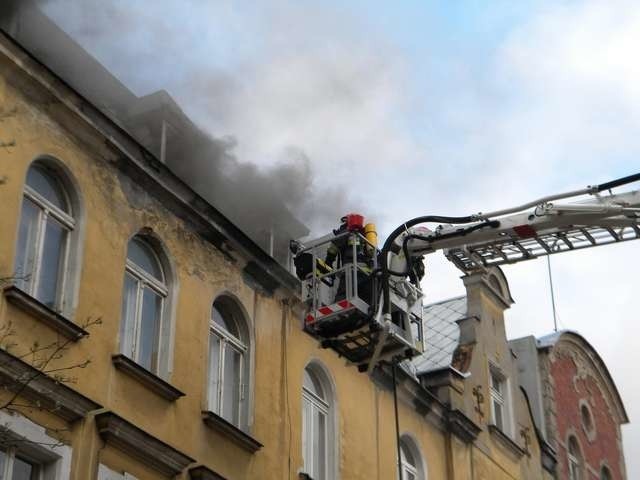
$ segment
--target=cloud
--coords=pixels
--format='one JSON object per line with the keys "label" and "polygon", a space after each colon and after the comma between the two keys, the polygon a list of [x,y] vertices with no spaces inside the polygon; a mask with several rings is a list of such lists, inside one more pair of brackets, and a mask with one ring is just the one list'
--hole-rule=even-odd
{"label": "cloud", "polygon": [[[495,77],[498,87],[510,90],[510,105],[499,114],[498,122],[505,141],[500,149],[508,155],[504,162],[518,171],[512,178],[523,174],[532,180],[521,183],[525,190],[540,189],[539,184],[572,188],[638,172],[640,145],[640,68],[636,60],[640,47],[640,5],[631,1],[610,2],[594,0],[585,2],[555,3],[541,11],[509,36],[500,51]],[[640,357],[631,342],[640,334],[635,311],[637,280],[630,260],[637,254],[637,242],[557,256],[552,259],[558,306],[562,326],[580,331],[600,352],[618,384],[631,419],[640,416],[640,385],[629,366],[638,364]],[[551,312],[546,285],[546,265],[539,261],[537,265],[519,265],[507,269],[517,303],[510,313],[508,323],[512,334],[522,335],[532,331],[541,333],[551,327]],[[640,429],[632,425],[623,428],[629,479],[640,475],[640,463],[630,454],[640,448]]]}

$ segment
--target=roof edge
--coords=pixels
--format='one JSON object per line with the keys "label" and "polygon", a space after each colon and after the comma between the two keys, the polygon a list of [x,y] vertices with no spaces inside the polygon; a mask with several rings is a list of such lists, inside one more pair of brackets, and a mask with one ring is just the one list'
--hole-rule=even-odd
{"label": "roof edge", "polygon": [[0,53],[4,55],[28,76],[39,84],[52,95],[60,100],[63,105],[83,120],[125,156],[133,170],[152,184],[156,191],[160,190],[172,196],[173,207],[192,215],[193,219],[207,228],[210,238],[223,239],[227,242],[211,242],[229,257],[231,251],[238,251],[247,261],[252,260],[281,286],[297,296],[300,282],[223,214],[198,194],[132,136],[31,53],[4,30],[0,27]]}

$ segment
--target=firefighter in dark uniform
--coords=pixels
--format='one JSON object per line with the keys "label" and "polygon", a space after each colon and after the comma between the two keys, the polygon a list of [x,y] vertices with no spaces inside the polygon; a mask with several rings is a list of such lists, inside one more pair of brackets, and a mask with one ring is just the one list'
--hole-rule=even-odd
{"label": "firefighter in dark uniform", "polygon": [[[341,218],[341,225],[333,232],[336,237],[330,244],[325,255],[325,263],[330,267],[338,269],[349,264],[357,265],[356,281],[357,285],[357,297],[371,306],[372,292],[372,283],[370,275],[373,269],[373,260],[376,253],[374,243],[370,244],[363,239],[367,227],[371,233],[375,233],[375,227],[372,223],[363,227],[363,218],[359,215],[351,214]],[[354,325],[354,319],[343,319],[326,324],[324,335],[333,336],[357,328],[362,325]],[[343,274],[338,280],[338,285],[334,302],[337,302],[346,298],[347,293],[346,288],[347,280]],[[360,318],[359,323],[365,324],[366,318]],[[344,235],[347,231],[351,234]]]}

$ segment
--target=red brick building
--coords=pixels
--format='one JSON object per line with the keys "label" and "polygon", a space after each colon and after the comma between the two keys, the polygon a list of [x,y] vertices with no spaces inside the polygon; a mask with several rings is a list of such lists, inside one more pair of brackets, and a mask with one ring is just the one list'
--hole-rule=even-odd
{"label": "red brick building", "polygon": [[[537,339],[527,337],[511,341],[511,346],[518,358],[520,380],[528,395],[533,415],[539,430],[556,451],[557,464],[556,473],[558,479],[583,480],[627,479],[626,474],[620,426],[629,421],[617,389],[603,361],[593,347],[581,336],[574,332],[562,331]],[[537,363],[538,369],[530,368]]]}

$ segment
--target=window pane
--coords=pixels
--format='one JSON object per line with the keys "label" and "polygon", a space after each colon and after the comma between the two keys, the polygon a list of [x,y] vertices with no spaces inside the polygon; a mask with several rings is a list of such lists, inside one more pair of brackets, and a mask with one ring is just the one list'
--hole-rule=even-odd
{"label": "window pane", "polygon": [[326,476],[325,468],[326,470],[326,416],[322,413],[316,410],[315,415],[316,432],[315,445],[317,454],[316,471],[314,477],[320,480],[324,480]]}
{"label": "window pane", "polygon": [[409,448],[405,444],[401,443],[401,451],[402,463],[410,465],[410,466],[415,467],[416,463],[412,454]]}
{"label": "window pane", "polygon": [[58,181],[50,175],[42,167],[31,167],[28,172],[26,183],[51,203],[65,212],[69,213],[67,203],[65,197]]}
{"label": "window pane", "polygon": [[31,464],[16,457],[13,463],[13,469],[12,480],[32,480],[34,476],[34,466]]}
{"label": "window pane", "polygon": [[164,280],[161,269],[151,248],[142,241],[134,237],[128,244],[127,258],[130,260],[143,270],[159,280],[162,281]]}
{"label": "window pane", "polygon": [[57,293],[61,283],[67,234],[67,230],[56,221],[50,218],[46,224],[44,235],[44,244],[42,254],[38,284],[38,291],[35,297],[50,308],[55,308],[57,301]]}
{"label": "window pane", "polygon": [[212,313],[212,318],[215,324],[219,325],[223,328],[228,332],[237,338],[239,337],[232,314],[228,310],[228,309],[221,305],[219,301],[215,301],[213,306]]}
{"label": "window pane", "polygon": [[303,385],[305,389],[313,393],[319,397],[324,399],[323,391],[320,384],[314,375],[307,369],[305,369],[304,374],[303,381]]}
{"label": "window pane", "polygon": [[572,461],[570,461],[570,479],[573,480],[579,480],[579,472],[578,465]]}
{"label": "window pane", "polygon": [[303,398],[303,411],[302,434],[302,446],[304,469],[305,472],[311,474],[312,472],[312,453],[313,455],[312,446],[312,416],[313,412],[311,403],[306,399]]}
{"label": "window pane", "polygon": [[208,393],[209,410],[216,413],[219,413],[218,397],[219,391],[219,373],[220,351],[220,339],[214,334],[210,334],[209,355],[209,395]]}
{"label": "window pane", "polygon": [[570,437],[569,442],[569,453],[575,457],[577,457],[579,453],[579,449],[575,437]]}
{"label": "window pane", "polygon": [[502,405],[497,402],[494,401],[494,421],[496,426],[501,430],[503,430],[504,425],[503,424],[503,410]]}
{"label": "window pane", "polygon": [[140,323],[139,342],[137,349],[137,362],[144,367],[153,372],[157,370],[159,326],[162,303],[162,298],[146,287],[143,291],[142,308]]}
{"label": "window pane", "polygon": [[123,293],[123,297],[122,312],[120,328],[120,338],[121,352],[129,357],[133,357],[133,350],[134,332],[136,308],[136,302],[138,282],[129,274],[125,274]]}
{"label": "window pane", "polygon": [[40,209],[36,207],[34,203],[25,198],[22,205],[22,211],[19,229],[19,239],[17,247],[16,264],[15,269],[19,284],[25,291],[30,292],[34,281],[33,274],[36,249],[38,222]]}
{"label": "window pane", "polygon": [[224,353],[224,374],[223,397],[223,412],[222,416],[228,421],[237,425],[239,421],[238,417],[240,400],[239,391],[240,393],[240,365],[241,361],[240,354],[227,344]]}
{"label": "window pane", "polygon": [[502,382],[500,378],[493,372],[492,371],[491,376],[492,388],[498,392],[498,393],[502,393]]}

